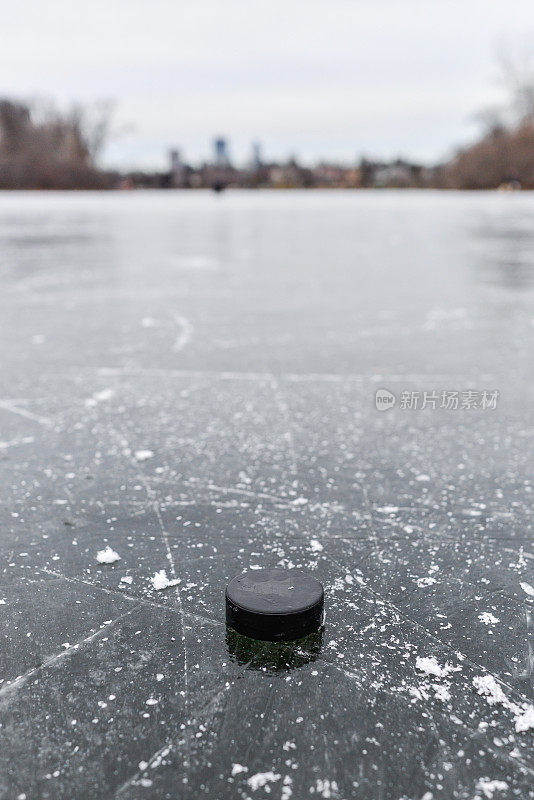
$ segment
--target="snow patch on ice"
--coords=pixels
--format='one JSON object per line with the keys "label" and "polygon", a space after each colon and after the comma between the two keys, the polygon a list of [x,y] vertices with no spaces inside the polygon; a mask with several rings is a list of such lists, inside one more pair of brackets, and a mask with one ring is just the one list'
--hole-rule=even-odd
{"label": "snow patch on ice", "polygon": [[154,451],[148,450],[139,450],[135,451],[135,459],[139,462],[145,461],[154,457]]}
{"label": "snow patch on ice", "polygon": [[291,501],[293,506],[300,506],[305,505],[308,503],[308,499],[303,497],[299,497]]}
{"label": "snow patch on ice", "polygon": [[248,784],[251,787],[252,791],[257,791],[256,790],[265,786],[269,783],[275,782],[281,779],[281,775],[271,770],[263,773],[257,773],[246,780]]}
{"label": "snow patch on ice", "polygon": [[489,612],[482,612],[478,617],[484,624],[488,625],[497,624],[500,620]]}
{"label": "snow patch on ice", "polygon": [[494,793],[498,791],[505,791],[508,789],[508,785],[505,781],[499,780],[491,780],[488,778],[482,778],[477,782],[476,789],[477,792],[482,792],[483,796],[488,800],[492,800]]}
{"label": "snow patch on ice", "polygon": [[444,702],[451,700],[451,695],[449,690],[447,686],[442,685],[435,683],[431,685],[434,690],[435,696],[437,700]]}
{"label": "snow patch on ice", "polygon": [[107,401],[111,399],[115,395],[115,391],[111,388],[107,388],[100,391],[96,392],[89,398],[85,399],[85,406],[89,408],[91,407],[95,407],[98,403]]}
{"label": "snow patch on ice", "polygon": [[242,765],[235,762],[232,766],[231,775],[234,776],[241,773],[246,772],[248,772],[248,767]]}
{"label": "snow patch on ice", "polygon": [[502,688],[492,675],[485,675],[473,677],[473,684],[479,694],[485,697],[489,705],[501,705],[513,714],[516,733],[522,733],[534,728],[534,705],[525,703],[519,705],[509,700]]}
{"label": "snow patch on ice", "polygon": [[515,729],[517,733],[526,732],[527,730],[534,729],[534,706],[531,705],[526,707],[523,713],[515,718]]}
{"label": "snow patch on ice", "polygon": [[107,564],[111,564],[121,559],[121,556],[108,545],[106,548],[97,552],[96,557],[98,563]]}
{"label": "snow patch on ice", "polygon": [[283,784],[281,792],[281,800],[289,800],[293,794],[292,785],[293,781],[290,776],[286,775],[283,780]]}
{"label": "snow patch on ice", "polygon": [[490,705],[501,704],[506,705],[508,704],[508,700],[500,685],[499,684],[492,675],[486,675],[482,676],[475,676],[473,679],[473,684],[479,694],[485,697]]}
{"label": "snow patch on ice", "polygon": [[321,796],[327,800],[334,797],[338,796],[338,785],[336,781],[331,781],[327,779],[317,779],[316,784],[316,792]]}
{"label": "snow patch on ice", "polygon": [[435,578],[434,577],[430,577],[426,576],[428,577],[422,577],[416,580],[416,585],[420,588],[422,588],[433,585],[437,582]]}
{"label": "snow patch on ice", "polygon": [[461,667],[454,667],[448,663],[443,666],[440,665],[434,656],[428,657],[422,657],[418,656],[416,659],[416,668],[427,675],[432,675],[438,677],[445,677],[453,672],[459,671]]}
{"label": "snow patch on ice", "polygon": [[158,591],[174,586],[178,585],[181,581],[180,579],[175,579],[171,580],[167,577],[165,568],[155,573],[151,580],[154,589]]}

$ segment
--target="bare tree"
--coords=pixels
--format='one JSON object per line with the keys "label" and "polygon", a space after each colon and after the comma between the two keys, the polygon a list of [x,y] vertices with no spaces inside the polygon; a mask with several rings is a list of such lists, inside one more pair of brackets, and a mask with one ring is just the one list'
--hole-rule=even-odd
{"label": "bare tree", "polygon": [[96,160],[109,137],[112,102],[105,101],[89,106],[76,106],[67,111],[60,111],[52,104],[43,100],[26,103],[5,99],[0,101],[0,188],[96,188],[110,182],[110,177],[96,168]]}
{"label": "bare tree", "polygon": [[508,97],[509,106],[516,122],[522,123],[527,120],[534,120],[534,68],[530,51],[521,53],[512,53],[508,48],[500,47],[497,56],[500,75],[500,81],[505,87]]}
{"label": "bare tree", "polygon": [[72,108],[72,117],[80,131],[81,136],[86,146],[92,163],[96,164],[112,133],[111,128],[111,122],[115,107],[115,102],[109,99],[105,99],[86,106],[77,105]]}

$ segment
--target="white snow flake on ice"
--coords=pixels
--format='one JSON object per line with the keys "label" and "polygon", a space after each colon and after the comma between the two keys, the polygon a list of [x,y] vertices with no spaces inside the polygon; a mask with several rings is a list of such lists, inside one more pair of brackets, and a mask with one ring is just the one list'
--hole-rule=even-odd
{"label": "white snow flake on ice", "polygon": [[115,391],[110,388],[106,388],[93,394],[92,397],[85,400],[85,406],[89,408],[91,407],[95,407],[99,402],[103,402],[111,399],[115,395]]}
{"label": "white snow flake on ice", "polygon": [[422,577],[418,579],[417,578],[416,583],[419,588],[423,588],[434,584],[437,582],[435,578],[431,577]]}
{"label": "white snow flake on ice", "polygon": [[473,678],[473,684],[479,694],[485,697],[490,705],[501,704],[506,705],[508,704],[508,700],[501,687],[491,674]]}
{"label": "white snow flake on ice", "polygon": [[331,781],[327,779],[317,779],[316,784],[316,789],[317,793],[328,800],[337,796],[338,792],[338,786],[336,781]]}
{"label": "white snow flake on ice", "polygon": [[131,576],[125,575],[127,576],[122,576],[120,580],[121,583],[131,584],[133,580],[132,576]]}
{"label": "white snow flake on ice", "polygon": [[154,588],[158,591],[177,585],[181,582],[180,579],[175,579],[171,580],[167,577],[165,568],[154,574],[151,580]]}
{"label": "white snow flake on ice", "polygon": [[102,402],[110,399],[114,396],[115,392],[112,388],[107,388],[93,394],[93,398],[98,402]]}
{"label": "white snow flake on ice", "polygon": [[286,775],[283,780],[283,784],[281,794],[281,800],[289,800],[291,797],[293,792],[292,787],[293,780],[290,776]]}
{"label": "white snow flake on ice", "polygon": [[233,763],[231,772],[232,776],[234,776],[241,773],[246,772],[248,772],[248,767],[242,765],[237,763]]}
{"label": "white snow flake on ice", "polygon": [[423,689],[413,686],[408,686],[408,693],[417,700],[428,699],[428,693]]}
{"label": "white snow flake on ice", "polygon": [[416,668],[428,675],[432,675],[438,677],[444,677],[455,671],[459,671],[461,667],[454,667],[447,662],[443,667],[439,664],[434,656],[428,657],[422,657],[418,656],[416,659]]}
{"label": "white snow flake on ice", "polygon": [[489,612],[482,612],[478,617],[483,623],[487,625],[496,624],[501,620]]}
{"label": "white snow flake on ice", "polygon": [[148,450],[139,450],[135,451],[135,457],[138,462],[141,462],[150,459],[155,456],[153,451],[146,449]]}
{"label": "white snow flake on ice", "polygon": [[473,684],[479,694],[485,697],[489,705],[501,705],[514,715],[514,719],[515,729],[517,733],[522,733],[534,728],[534,705],[525,703],[520,705],[509,700],[501,687],[491,675],[477,676],[473,679]]}
{"label": "white snow flake on ice", "polygon": [[524,592],[528,595],[534,597],[534,587],[533,587],[529,584],[525,582],[521,582],[520,585]]}
{"label": "white snow flake on ice", "polygon": [[515,718],[515,729],[517,733],[525,732],[530,729],[534,729],[534,705],[529,705],[531,706],[527,706],[523,713]]}
{"label": "white snow flake on ice", "polygon": [[116,552],[108,545],[105,549],[98,551],[96,555],[96,558],[99,563],[106,564],[110,564],[115,562],[121,559],[121,556]]}
{"label": "white snow flake on ice", "polygon": [[267,772],[261,773],[257,773],[246,780],[248,784],[251,787],[252,791],[256,791],[259,788],[266,786],[266,784],[280,780],[281,774],[275,773],[272,770]]}
{"label": "white snow flake on ice", "polygon": [[499,780],[491,780],[488,778],[481,778],[477,783],[476,788],[477,792],[482,792],[484,796],[487,800],[491,800],[495,792],[500,791],[505,791],[508,789],[508,785],[505,781]]}
{"label": "white snow flake on ice", "polygon": [[435,693],[435,698],[443,702],[447,702],[451,699],[451,695],[449,689],[445,686],[434,683],[432,687]]}
{"label": "white snow flake on ice", "polygon": [[425,474],[421,474],[416,476],[416,481],[421,482],[426,482],[430,481],[430,476],[429,476]]}
{"label": "white snow flake on ice", "polygon": [[298,497],[292,501],[292,505],[299,506],[307,504],[308,502],[307,498],[302,497]]}
{"label": "white snow flake on ice", "polygon": [[323,546],[319,540],[317,539],[314,539],[310,540],[310,547],[313,553],[314,552],[320,552],[324,550]]}

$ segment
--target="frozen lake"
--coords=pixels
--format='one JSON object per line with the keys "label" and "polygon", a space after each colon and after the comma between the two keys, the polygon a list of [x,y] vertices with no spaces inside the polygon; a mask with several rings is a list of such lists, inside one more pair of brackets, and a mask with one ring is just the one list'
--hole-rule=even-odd
{"label": "frozen lake", "polygon": [[[533,798],[534,543],[532,530],[534,355],[534,194],[290,191],[206,193],[0,194],[0,516],[0,798],[26,800],[232,798],[410,800]],[[325,630],[297,645],[255,644],[225,628],[224,586],[237,572],[255,566],[294,566],[310,572],[325,584]],[[99,564],[97,554],[109,546],[121,559]],[[163,569],[172,586],[156,590],[152,578]],[[395,407],[377,411],[376,390]]]}

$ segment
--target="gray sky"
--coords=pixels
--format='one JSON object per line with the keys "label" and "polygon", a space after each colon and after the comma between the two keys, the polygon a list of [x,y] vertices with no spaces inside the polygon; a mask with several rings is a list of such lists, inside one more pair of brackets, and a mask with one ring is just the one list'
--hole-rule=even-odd
{"label": "gray sky", "polygon": [[116,125],[130,124],[132,129],[113,140],[105,154],[107,164],[163,167],[169,146],[178,146],[186,159],[195,162],[209,155],[213,135],[222,134],[230,139],[232,155],[239,161],[249,156],[251,139],[260,139],[265,157],[280,158],[295,153],[308,162],[324,157],[350,161],[360,154],[389,157],[400,154],[425,161],[441,158],[474,135],[473,111],[499,102],[503,95],[497,81],[496,51],[500,47],[524,52],[534,33],[532,0],[258,0],[90,0],[20,0],[4,6],[0,28],[0,94],[11,96],[47,96],[61,103],[109,98],[117,100]]}

